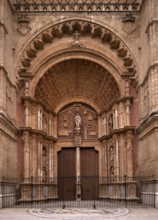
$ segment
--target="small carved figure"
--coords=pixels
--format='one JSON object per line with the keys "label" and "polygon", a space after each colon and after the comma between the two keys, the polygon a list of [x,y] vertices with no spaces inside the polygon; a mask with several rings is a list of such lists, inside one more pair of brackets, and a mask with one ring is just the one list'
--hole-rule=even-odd
{"label": "small carved figure", "polygon": [[76,128],[80,128],[81,126],[81,118],[79,114],[77,113],[76,117],[75,115],[75,120]]}

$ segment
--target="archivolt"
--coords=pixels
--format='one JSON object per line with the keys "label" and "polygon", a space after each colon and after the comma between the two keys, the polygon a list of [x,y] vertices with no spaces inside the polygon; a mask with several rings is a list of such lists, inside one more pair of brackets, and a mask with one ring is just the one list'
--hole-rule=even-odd
{"label": "archivolt", "polygon": [[56,38],[60,38],[64,37],[65,34],[70,36],[76,31],[77,31],[83,36],[91,36],[92,38],[96,37],[99,38],[101,43],[104,44],[109,44],[110,48],[117,53],[118,57],[123,60],[123,63],[127,70],[129,75],[134,77],[137,78],[136,73],[136,66],[134,58],[131,53],[128,47],[123,43],[121,39],[109,30],[102,26],[102,25],[81,19],[76,19],[78,20],[70,19],[72,20],[63,21],[50,27],[46,29],[40,33],[32,40],[24,51],[20,59],[18,67],[18,72],[20,76],[25,76],[25,72],[27,74],[28,70],[31,65],[31,61],[35,58],[40,50],[44,49],[45,45],[49,43],[53,43],[53,39]]}

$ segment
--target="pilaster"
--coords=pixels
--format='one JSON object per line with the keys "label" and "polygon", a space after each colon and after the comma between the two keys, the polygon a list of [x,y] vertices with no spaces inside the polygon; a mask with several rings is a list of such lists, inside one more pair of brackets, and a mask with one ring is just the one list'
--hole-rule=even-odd
{"label": "pilaster", "polygon": [[29,132],[24,132],[23,138],[24,142],[24,177],[26,181],[30,178],[30,139]]}
{"label": "pilaster", "polygon": [[126,175],[130,177],[133,177],[133,158],[132,154],[133,156],[132,151],[133,151],[132,146],[132,140],[133,136],[131,132],[129,131],[127,135],[126,144],[126,163],[127,171]]}

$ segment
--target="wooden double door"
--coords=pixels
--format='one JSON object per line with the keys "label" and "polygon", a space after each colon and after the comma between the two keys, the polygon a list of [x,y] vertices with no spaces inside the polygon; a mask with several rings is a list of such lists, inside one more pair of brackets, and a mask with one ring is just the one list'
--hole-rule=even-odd
{"label": "wooden double door", "polygon": [[59,152],[58,153],[58,189],[59,199],[62,200],[75,200],[77,195],[77,187],[80,187],[81,193],[81,199],[84,200],[93,200],[98,198],[99,190],[99,170],[98,151],[97,151],[93,148],[81,148],[80,151],[80,177],[76,177],[76,149],[74,148],[64,148]]}

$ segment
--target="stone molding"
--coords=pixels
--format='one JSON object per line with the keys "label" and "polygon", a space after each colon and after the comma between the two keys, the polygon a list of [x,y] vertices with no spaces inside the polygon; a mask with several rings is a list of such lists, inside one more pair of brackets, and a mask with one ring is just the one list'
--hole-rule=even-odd
{"label": "stone molding", "polygon": [[60,12],[64,13],[68,12],[73,13],[71,12],[84,13],[84,12],[91,13],[96,13],[103,12],[101,13],[114,12],[131,12],[135,13],[140,11],[141,5],[142,2],[138,1],[129,2],[129,1],[124,0],[121,2],[112,0],[108,1],[107,0],[97,1],[91,0],[91,2],[88,2],[84,0],[76,1],[77,0],[66,1],[66,2],[58,0],[53,2],[50,0],[45,3],[44,1],[40,0],[36,1],[30,0],[26,0],[25,3],[21,3],[21,1],[12,2],[14,13],[42,13],[42,12],[47,13],[55,13]]}
{"label": "stone molding", "polygon": [[33,129],[29,127],[21,127],[20,129],[22,133],[26,133],[27,132],[29,136],[32,135],[40,136],[44,138],[44,140],[51,141],[53,141],[53,144],[56,140],[56,138],[51,135],[52,136],[49,136],[44,132],[41,130]]}
{"label": "stone molding", "polygon": [[125,126],[124,128],[120,128],[112,131],[109,133],[111,134],[105,135],[99,138],[99,140],[104,142],[105,141],[111,140],[110,141],[112,140],[110,139],[114,137],[115,138],[120,135],[124,135],[124,137],[127,137],[127,135],[130,131],[131,133],[132,131],[133,135],[136,128],[135,126]]}
{"label": "stone molding", "polygon": [[[0,113],[0,128],[1,132],[3,132],[8,136],[15,141],[16,141],[16,139],[14,135],[17,135],[19,131],[19,129],[13,124],[14,123],[7,118],[9,117],[7,117],[2,113]],[[5,126],[5,130],[4,128],[3,126]],[[6,131],[8,130],[9,132]]]}
{"label": "stone molding", "polygon": [[[84,19],[79,19],[73,20],[75,19],[69,19],[69,20],[61,22],[50,27],[38,34],[28,45],[24,51],[20,59],[18,67],[19,69],[18,71],[20,75],[24,75],[28,72],[31,65],[32,60],[38,55],[38,51],[43,50],[46,44],[52,44],[54,38],[62,38],[66,34],[72,35],[75,31],[78,31],[81,35],[85,34],[88,36],[100,38],[102,44],[104,45],[104,43],[109,44],[111,50],[116,51],[117,56],[122,60],[124,66],[127,70],[127,72],[131,73],[135,76],[137,75],[136,64],[135,60],[129,49],[120,38],[103,26],[98,24],[91,21],[88,21]],[[137,76],[134,80],[137,81]]]}

